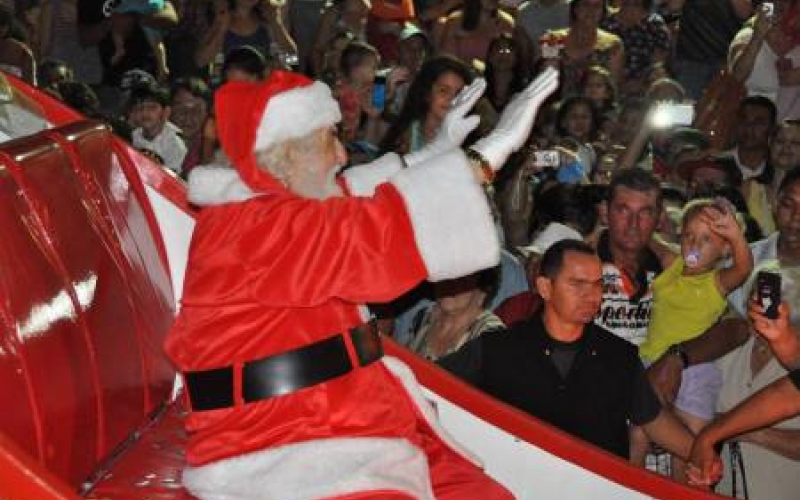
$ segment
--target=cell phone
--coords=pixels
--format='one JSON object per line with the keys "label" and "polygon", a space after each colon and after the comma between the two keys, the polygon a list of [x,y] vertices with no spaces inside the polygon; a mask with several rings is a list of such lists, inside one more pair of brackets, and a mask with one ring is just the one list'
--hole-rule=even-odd
{"label": "cell phone", "polygon": [[770,319],[776,319],[778,316],[778,307],[781,302],[781,275],[777,273],[768,271],[759,271],[756,278],[756,296],[757,300],[761,306],[765,316]]}
{"label": "cell phone", "polygon": [[377,110],[383,111],[386,104],[386,76],[379,76],[374,79],[372,94],[372,104]]}
{"label": "cell phone", "polygon": [[560,165],[560,153],[556,150],[542,150],[540,151],[535,151],[533,162],[534,166],[542,168],[558,168]]}
{"label": "cell phone", "polygon": [[669,128],[677,126],[686,126],[691,125],[695,114],[694,106],[691,104],[686,104],[667,102],[661,102],[656,105],[656,109],[651,118],[651,127],[660,129]]}

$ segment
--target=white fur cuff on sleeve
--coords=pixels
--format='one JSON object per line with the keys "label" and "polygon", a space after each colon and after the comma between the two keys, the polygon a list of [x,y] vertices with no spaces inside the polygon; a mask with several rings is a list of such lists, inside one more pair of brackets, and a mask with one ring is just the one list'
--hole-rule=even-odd
{"label": "white fur cuff on sleeve", "polygon": [[385,182],[390,178],[402,170],[402,161],[398,155],[393,153],[383,155],[370,163],[350,168],[341,174],[345,180],[350,194],[354,196],[372,196],[377,186]]}
{"label": "white fur cuff on sleeve", "polygon": [[242,181],[236,169],[227,165],[205,165],[196,167],[189,173],[188,180],[187,198],[190,202],[199,206],[207,206],[233,202],[240,202],[251,198],[257,195]]}
{"label": "white fur cuff on sleeve", "polygon": [[431,281],[457,278],[498,264],[500,252],[498,236],[486,195],[477,181],[465,155],[459,149],[450,151],[400,172],[389,181],[398,189],[405,202],[419,251],[425,263]]}

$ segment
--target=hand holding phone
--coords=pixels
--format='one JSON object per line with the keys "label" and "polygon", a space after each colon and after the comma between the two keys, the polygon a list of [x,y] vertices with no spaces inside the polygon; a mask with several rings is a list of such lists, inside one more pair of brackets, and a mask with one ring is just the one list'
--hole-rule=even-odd
{"label": "hand holding phone", "polygon": [[380,112],[383,111],[386,104],[386,92],[387,82],[385,76],[376,76],[373,83],[371,97],[372,95],[371,105]]}
{"label": "hand holding phone", "polygon": [[762,310],[765,317],[773,320],[778,318],[778,308],[781,302],[781,275],[775,272],[765,271],[759,271],[756,277],[756,299]]}

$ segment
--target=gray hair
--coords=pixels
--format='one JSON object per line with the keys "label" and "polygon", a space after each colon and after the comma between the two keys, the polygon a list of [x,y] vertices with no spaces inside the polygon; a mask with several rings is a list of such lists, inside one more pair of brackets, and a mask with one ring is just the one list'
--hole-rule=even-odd
{"label": "gray hair", "polygon": [[263,149],[255,152],[257,164],[285,185],[288,180],[289,172],[296,166],[291,163],[290,156],[291,152],[302,152],[315,151],[319,146],[320,140],[317,134],[318,129],[310,133],[298,138],[289,139],[270,145]]}

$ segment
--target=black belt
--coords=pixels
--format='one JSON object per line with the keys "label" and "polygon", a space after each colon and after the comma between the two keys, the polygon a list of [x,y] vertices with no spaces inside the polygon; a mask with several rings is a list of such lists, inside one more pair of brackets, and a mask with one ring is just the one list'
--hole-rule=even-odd
{"label": "black belt", "polygon": [[[242,370],[242,398],[248,403],[288,394],[322,383],[349,373],[354,368],[347,351],[345,335],[339,334],[317,342],[283,353],[244,363]],[[234,406],[234,366],[183,373],[190,398],[193,411],[206,411]],[[355,351],[359,366],[365,366],[381,358],[383,351],[378,332],[372,325],[366,324],[352,329],[348,333]]]}

